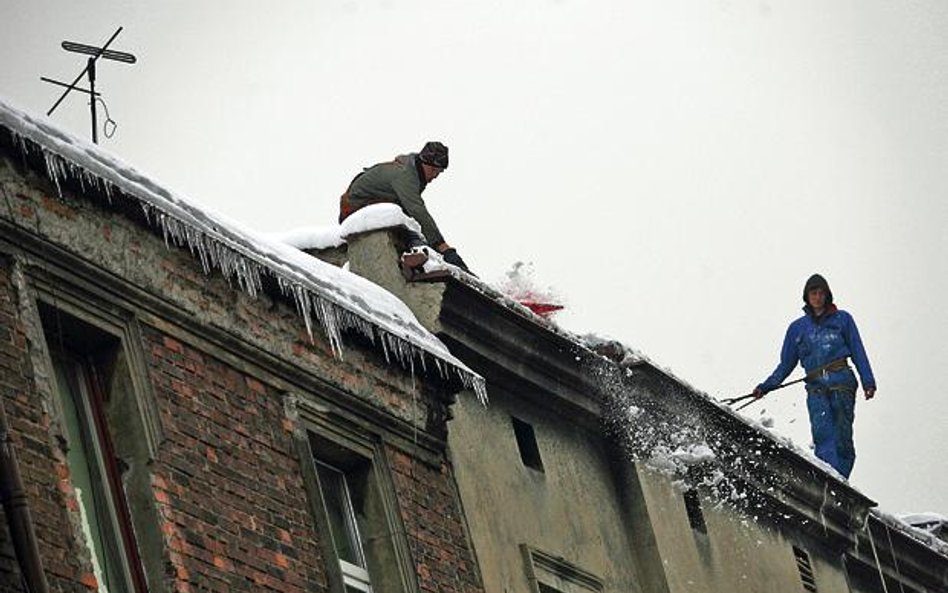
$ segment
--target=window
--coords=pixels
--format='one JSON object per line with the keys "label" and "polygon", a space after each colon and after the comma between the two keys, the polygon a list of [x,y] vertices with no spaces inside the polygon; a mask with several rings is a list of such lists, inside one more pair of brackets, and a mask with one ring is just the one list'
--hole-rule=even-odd
{"label": "window", "polygon": [[316,472],[329,523],[330,533],[336,556],[339,562],[346,591],[372,592],[372,588],[367,568],[350,484],[351,480],[344,471],[320,460],[315,458]]}
{"label": "window", "polygon": [[692,488],[684,492],[683,496],[686,510],[690,524],[693,530],[698,533],[707,534],[707,528],[701,505],[699,496],[697,490]]}
{"label": "window", "polygon": [[533,469],[543,472],[544,470],[533,426],[528,423],[511,416],[511,418],[516,440],[522,461],[524,465]]}
{"label": "window", "polygon": [[[417,590],[412,584],[416,576],[401,523],[393,486],[384,461],[385,457],[380,443],[364,437],[358,437],[323,419],[309,427],[320,432],[309,432],[305,445],[312,460],[310,477],[307,478],[317,531],[325,558],[336,559],[335,565],[326,567],[331,591],[335,593],[403,592]],[[301,405],[301,417],[309,413]]]}
{"label": "window", "polygon": [[68,468],[77,501],[82,535],[91,557],[92,567],[101,591],[114,593],[128,591],[144,592],[147,588],[123,485],[134,456],[119,457],[116,452],[117,444],[126,450],[128,441],[138,439],[133,429],[134,423],[125,422],[128,403],[134,399],[130,393],[132,386],[120,339],[61,311],[40,303],[39,310],[54,375],[55,398]]}
{"label": "window", "polygon": [[813,593],[817,591],[814,574],[812,568],[807,552],[793,545],[793,551],[804,590]]}
{"label": "window", "polygon": [[599,577],[560,557],[549,554],[531,547],[526,544],[521,544],[520,548],[525,564],[526,575],[533,593],[601,593],[604,589],[604,583]]}

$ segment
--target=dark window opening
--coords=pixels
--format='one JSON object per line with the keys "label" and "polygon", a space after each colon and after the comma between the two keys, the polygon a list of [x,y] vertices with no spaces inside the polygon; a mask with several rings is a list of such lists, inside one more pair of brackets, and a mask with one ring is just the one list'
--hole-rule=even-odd
{"label": "dark window opening", "polygon": [[544,470],[533,426],[512,416],[512,423],[521,459],[524,465],[539,471],[543,473]]}
{"label": "dark window opening", "polygon": [[809,556],[807,552],[793,545],[793,551],[804,590],[813,593],[817,591],[816,583]]}
{"label": "dark window opening", "polygon": [[696,489],[690,489],[685,491],[683,497],[690,525],[694,531],[707,535],[707,528],[698,493]]}
{"label": "dark window opening", "polygon": [[40,302],[39,309],[55,379],[67,463],[78,507],[83,538],[90,553],[93,571],[102,588],[111,591],[146,591],[145,581],[122,479],[129,466],[117,455],[113,429],[121,419],[129,399],[130,384],[120,339],[61,311]]}

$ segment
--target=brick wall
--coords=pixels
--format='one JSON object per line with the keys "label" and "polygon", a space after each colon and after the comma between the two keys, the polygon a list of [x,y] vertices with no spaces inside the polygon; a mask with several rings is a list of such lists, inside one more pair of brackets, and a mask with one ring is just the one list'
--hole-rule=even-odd
{"label": "brick wall", "polygon": [[[0,397],[6,413],[22,480],[27,497],[49,584],[54,590],[71,591],[89,591],[83,584],[94,581],[86,552],[72,539],[64,535],[72,532],[74,518],[66,509],[77,509],[69,480],[69,471],[60,448],[54,445],[49,416],[35,389],[26,336],[18,307],[18,302],[12,282],[10,260],[0,257]],[[0,562],[0,591],[21,591],[19,571],[9,559]],[[8,545],[9,534],[5,514],[0,519],[4,555],[12,559],[12,548]]]}
{"label": "brick wall", "polygon": [[175,570],[175,591],[277,591],[288,593],[325,590],[324,560],[320,556],[291,430],[285,421],[281,396],[260,381],[153,329],[144,332],[151,380],[155,390],[166,439],[153,469],[153,484],[170,561]]}
{"label": "brick wall", "polygon": [[[157,509],[166,591],[326,591],[326,565],[308,502],[291,423],[285,418],[282,394],[258,365],[241,366],[233,354],[223,355],[201,338],[183,339],[190,331],[167,319],[155,320],[152,310],[142,328],[142,350],[164,437],[150,467],[152,500]],[[444,431],[425,422],[443,417],[426,409],[438,405],[437,387],[384,362],[380,353],[349,345],[342,361],[334,357],[324,339],[310,340],[292,306],[263,296],[254,301],[214,274],[206,275],[186,249],[167,248],[160,236],[115,213],[67,193],[65,201],[52,196],[53,188],[39,176],[23,175],[0,158],[0,186],[7,208],[0,208],[0,217],[94,263],[104,272],[177,306],[183,313],[245,344],[247,353],[259,348],[403,422],[415,422],[421,430]],[[38,350],[30,347],[23,320],[36,312],[23,307],[11,278],[9,259],[0,265],[0,396],[7,411],[48,577],[54,591],[88,591],[96,589],[88,556],[79,536],[78,513],[56,427],[34,370]],[[480,591],[460,516],[449,466],[434,468],[389,445],[387,451],[395,492],[421,588],[425,591]],[[4,517],[0,514],[0,593],[21,590]],[[120,307],[135,309],[135,302]]]}
{"label": "brick wall", "polygon": [[482,591],[480,581],[466,537],[463,520],[460,514],[454,478],[449,465],[443,464],[437,468],[421,463],[403,452],[390,448],[387,452],[399,501],[402,519],[406,527],[420,585],[423,591],[442,592],[471,592]]}

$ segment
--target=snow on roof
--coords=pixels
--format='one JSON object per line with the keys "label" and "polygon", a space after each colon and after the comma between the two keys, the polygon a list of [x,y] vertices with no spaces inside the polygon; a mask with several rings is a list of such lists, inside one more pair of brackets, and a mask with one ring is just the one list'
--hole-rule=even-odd
{"label": "snow on roof", "polygon": [[255,298],[265,276],[275,279],[283,293],[293,297],[311,338],[313,321],[318,322],[327,335],[335,355],[342,357],[342,331],[347,330],[359,331],[381,346],[388,360],[394,359],[414,372],[416,360],[425,370],[430,358],[443,377],[453,373],[482,400],[486,402],[486,382],[450,353],[443,343],[423,327],[402,301],[376,284],[305,254],[295,248],[253,231],[189,198],[172,192],[100,147],[90,144],[55,126],[46,119],[32,116],[13,107],[0,97],[0,125],[12,132],[15,143],[24,154],[38,148],[45,160],[47,174],[60,192],[60,180],[72,178],[85,186],[101,189],[109,200],[132,199],[139,203],[150,223],[160,228],[167,245],[186,246],[201,262],[206,274],[217,267],[227,279],[236,279],[240,288]]}
{"label": "snow on roof", "polygon": [[346,243],[348,237],[361,233],[392,227],[403,227],[423,236],[420,225],[413,219],[406,215],[398,205],[389,203],[380,203],[367,206],[353,213],[340,224],[327,226],[309,226],[278,233],[273,233],[266,235],[272,240],[288,244],[301,250],[312,249],[321,250],[339,247]]}
{"label": "snow on roof", "polygon": [[940,539],[937,534],[942,526],[948,524],[948,519],[936,513],[924,513],[909,515],[903,515],[899,517],[888,514],[877,509],[871,509],[870,514],[890,528],[896,529],[907,536],[937,552],[948,559],[948,542]]}
{"label": "snow on roof", "polygon": [[[593,354],[611,362],[628,372],[630,367],[640,363],[645,363],[661,372],[693,395],[707,400],[722,412],[766,436],[781,448],[788,450],[801,457],[830,476],[845,483],[852,490],[860,492],[834,469],[807,449],[800,446],[771,427],[767,419],[757,420],[746,417],[675,374],[672,370],[657,363],[644,353],[614,339],[590,333],[581,336],[563,328],[554,321],[537,315],[487,282],[452,268],[453,276],[467,286],[480,292],[498,304],[530,320]],[[702,459],[712,459],[715,453],[714,449],[702,436],[695,434],[685,424],[661,428],[663,435],[653,435],[660,444],[645,461],[655,469],[666,472],[670,468],[675,468],[674,475],[689,465],[690,455],[696,448],[711,453]],[[612,346],[614,356],[607,356],[602,353],[602,346]],[[603,389],[626,389],[623,385],[604,385]],[[631,413],[629,418],[611,418],[615,422],[628,421],[637,414]]]}

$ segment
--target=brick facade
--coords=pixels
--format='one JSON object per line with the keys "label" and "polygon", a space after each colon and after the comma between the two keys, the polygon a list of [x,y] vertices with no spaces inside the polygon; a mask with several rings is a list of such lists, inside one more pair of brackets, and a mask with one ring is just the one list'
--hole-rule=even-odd
{"label": "brick facade", "polygon": [[286,428],[280,394],[257,379],[150,328],[145,333],[150,376],[158,403],[165,437],[160,456],[153,469],[154,496],[160,510],[161,529],[175,575],[175,591],[215,591],[272,590],[287,593],[326,590],[319,551],[291,432]]}
{"label": "brick facade", "polygon": [[[8,417],[41,548],[41,556],[52,590],[92,591],[97,585],[78,523],[76,506],[47,386],[34,368],[44,355],[39,328],[32,290],[33,274],[52,280],[56,291],[87,282],[101,307],[119,310],[138,330],[124,336],[123,346],[142,353],[146,399],[153,400],[161,437],[148,467],[148,504],[155,508],[157,546],[141,552],[161,556],[142,560],[159,566],[164,591],[327,591],[330,578],[324,551],[305,481],[299,442],[299,424],[286,414],[287,393],[326,398],[382,441],[408,548],[421,592],[481,591],[458,502],[452,471],[444,456],[445,406],[450,397],[443,383],[411,375],[371,348],[350,344],[343,360],[334,357],[327,341],[318,335],[311,341],[291,304],[272,294],[251,299],[213,273],[207,276],[186,249],[170,248],[139,220],[67,191],[61,200],[46,180],[0,159],[0,190],[8,207],[0,208],[1,230],[27,234],[37,241],[21,250],[15,237],[0,236],[0,395]],[[21,590],[4,515],[0,515],[0,593]],[[82,269],[57,260],[45,244],[75,256]],[[391,432],[420,435],[427,451]],[[27,271],[25,284],[13,282],[14,264]],[[96,278],[85,278],[86,268],[95,272]]]}
{"label": "brick facade", "polygon": [[446,463],[436,468],[416,461],[405,453],[390,449],[388,455],[401,505],[402,518],[405,523],[413,556],[416,560],[418,577],[423,591],[447,591],[470,592],[479,591],[479,579],[469,551],[462,517],[459,512],[458,499],[451,469]]}
{"label": "brick facade", "polygon": [[[80,547],[75,539],[62,536],[73,531],[75,518],[69,511],[76,508],[76,502],[69,484],[69,471],[51,428],[50,416],[34,387],[33,372],[16,293],[13,287],[11,261],[7,258],[0,258],[0,391],[31,512],[46,572],[51,588],[64,591],[89,591],[84,584],[94,581],[85,550]],[[21,591],[18,574],[12,561],[13,553],[4,516],[0,533],[4,560],[0,567],[0,591]]]}

